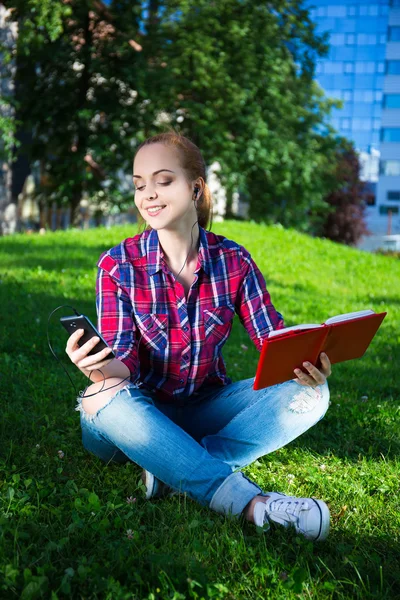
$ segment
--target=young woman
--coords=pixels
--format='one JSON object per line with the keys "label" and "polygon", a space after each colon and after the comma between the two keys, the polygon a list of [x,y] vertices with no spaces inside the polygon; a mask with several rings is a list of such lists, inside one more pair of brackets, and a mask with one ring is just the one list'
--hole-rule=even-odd
{"label": "young woman", "polygon": [[[88,356],[99,338],[94,338],[80,348],[77,343],[82,331],[75,332],[68,340],[66,351],[73,363],[94,382],[78,400],[76,410],[80,411],[83,443],[86,449],[105,461],[134,462],[142,466],[147,498],[165,495],[168,491],[179,490],[198,502],[220,513],[245,519],[265,528],[272,522],[295,527],[296,531],[313,540],[325,540],[329,530],[329,509],[323,501],[311,498],[296,498],[277,492],[264,492],[238,469],[285,445],[306,431],[323,417],[329,404],[329,393],[326,378],[332,373],[327,355],[321,355],[321,369],[305,364],[308,374],[297,370],[293,380],[258,391],[252,390],[253,378],[233,383],[227,375],[221,351],[231,331],[235,312],[258,350],[271,330],[283,327],[283,318],[274,308],[263,277],[248,251],[241,245],[207,230],[211,209],[211,196],[206,181],[205,163],[199,150],[190,140],[174,132],[153,136],[140,145],[134,160],[135,205],[148,226],[142,233],[126,239],[100,256],[96,290],[98,328],[111,348]],[[112,347],[116,358],[107,358]]]}

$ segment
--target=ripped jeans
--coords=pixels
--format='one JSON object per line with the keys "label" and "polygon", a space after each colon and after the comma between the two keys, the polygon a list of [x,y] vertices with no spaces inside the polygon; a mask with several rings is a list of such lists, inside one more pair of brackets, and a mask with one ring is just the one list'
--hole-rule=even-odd
{"label": "ripped jeans", "polygon": [[289,443],[322,419],[329,405],[329,391],[327,383],[316,387],[302,386],[293,380],[260,390],[253,390],[254,377],[222,386],[213,386],[192,395],[183,407],[158,402],[152,393],[130,383],[115,393],[97,413],[90,415],[84,411],[80,397],[75,410],[80,411],[83,446],[104,461],[134,462],[174,489],[184,492],[195,501],[222,514],[239,516],[247,504],[262,491],[258,485],[248,479],[239,469]]}

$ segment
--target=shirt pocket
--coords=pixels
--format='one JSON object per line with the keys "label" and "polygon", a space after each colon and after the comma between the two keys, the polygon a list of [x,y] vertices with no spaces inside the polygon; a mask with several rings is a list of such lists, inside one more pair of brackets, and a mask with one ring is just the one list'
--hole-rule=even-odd
{"label": "shirt pocket", "polygon": [[135,314],[137,324],[141,334],[140,343],[146,345],[150,350],[157,351],[165,349],[168,342],[168,314],[143,313],[143,314]]}
{"label": "shirt pocket", "polygon": [[221,346],[227,339],[230,332],[235,311],[234,307],[226,306],[222,306],[210,310],[206,309],[204,311],[204,336],[205,342],[214,344]]}

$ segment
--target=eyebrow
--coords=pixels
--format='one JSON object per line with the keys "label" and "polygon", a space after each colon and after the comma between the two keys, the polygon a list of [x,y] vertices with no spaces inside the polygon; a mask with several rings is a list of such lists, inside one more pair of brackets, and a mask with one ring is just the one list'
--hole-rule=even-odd
{"label": "eyebrow", "polygon": [[[153,172],[152,176],[154,176],[163,171],[167,171],[173,173],[175,172],[168,169],[160,169],[160,170]],[[141,176],[137,175],[133,175],[133,178],[142,178]]]}

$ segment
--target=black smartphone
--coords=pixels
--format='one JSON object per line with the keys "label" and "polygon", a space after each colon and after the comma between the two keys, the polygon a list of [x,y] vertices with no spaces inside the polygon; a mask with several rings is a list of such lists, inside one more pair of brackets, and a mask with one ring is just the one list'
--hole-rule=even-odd
{"label": "black smartphone", "polygon": [[[60,321],[63,326],[70,335],[79,329],[83,329],[85,331],[78,341],[78,346],[82,346],[93,337],[96,336],[100,338],[99,342],[94,347],[88,354],[88,356],[95,354],[107,347],[109,347],[105,340],[92,323],[89,318],[84,315],[77,316],[71,316],[61,317]],[[115,358],[115,354],[112,350],[107,356],[107,359]]]}

